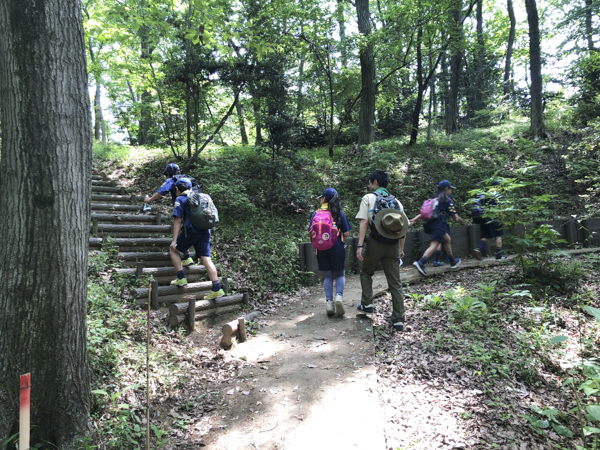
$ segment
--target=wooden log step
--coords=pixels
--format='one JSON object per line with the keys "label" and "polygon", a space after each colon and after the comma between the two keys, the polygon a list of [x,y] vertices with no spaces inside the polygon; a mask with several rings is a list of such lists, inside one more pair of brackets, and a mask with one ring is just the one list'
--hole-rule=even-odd
{"label": "wooden log step", "polygon": [[165,221],[165,219],[162,215],[158,214],[151,215],[133,214],[118,213],[110,214],[100,214],[92,211],[91,216],[91,220],[105,223],[108,222],[112,223],[127,222],[148,222],[159,225]]}
{"label": "wooden log step", "polygon": [[105,224],[99,223],[97,229],[98,233],[107,233],[111,232],[128,233],[161,233],[165,234],[171,232],[171,225],[133,225],[125,224],[121,225],[115,224]]}
{"label": "wooden log step", "polygon": [[[219,315],[237,312],[240,308],[240,304],[233,304],[235,305],[226,306],[213,309],[204,310],[199,312],[194,315],[194,320],[201,320],[214,317]],[[179,324],[186,320],[186,314],[183,314],[175,317]]]}
{"label": "wooden log step", "polygon": [[92,185],[92,192],[98,193],[102,193],[102,192],[121,195],[125,195],[127,194],[127,190],[123,187],[100,186],[98,186]]}
{"label": "wooden log step", "polygon": [[[180,299],[200,291],[206,291],[212,289],[212,281],[202,281],[199,283],[189,283],[184,286],[162,286],[158,288],[158,297],[173,297],[174,300]],[[143,299],[144,305],[148,297],[148,288],[138,288],[130,291],[131,298]],[[233,281],[230,277],[228,280],[230,286]],[[220,284],[224,284],[224,280],[222,280]],[[162,302],[166,300],[158,300]]]}
{"label": "wooden log step", "polygon": [[[127,211],[143,211],[143,204],[130,205],[115,203],[92,203],[91,205],[92,211]],[[150,205],[152,211],[156,211],[157,208],[156,205]]]}
{"label": "wooden log step", "polygon": [[114,181],[99,179],[94,179],[93,177],[92,182],[92,186],[108,186],[113,187],[115,186],[115,182]]}
{"label": "wooden log step", "polygon": [[[118,257],[119,261],[158,261],[167,260],[171,261],[169,252],[119,252]],[[192,254],[192,258],[196,255]]]}
{"label": "wooden log step", "polygon": [[[172,262],[170,261],[165,260],[163,261],[148,261],[144,262],[144,265],[150,268],[159,268],[172,267]],[[136,267],[138,263],[138,261],[123,261],[118,263],[120,264],[120,265],[127,268]]]}
{"label": "wooden log step", "polygon": [[238,338],[240,342],[246,341],[246,337],[245,322],[253,320],[261,314],[260,311],[254,311],[240,318],[227,323],[222,328],[223,335],[221,339],[221,345],[228,348],[232,345],[232,339],[234,336]]}
{"label": "wooden log step", "polygon": [[[219,297],[215,299],[195,301],[195,312],[226,306],[243,303],[244,294],[233,294],[235,295]],[[169,323],[173,326],[180,324],[183,320],[179,321],[178,316],[185,317],[185,315],[188,311],[188,307],[189,303],[174,303],[169,308]]]}
{"label": "wooden log step", "polygon": [[[144,232],[146,233],[136,232],[137,233],[129,232],[107,232],[103,233],[98,233],[96,234],[92,233],[92,236],[96,236],[114,238],[147,238],[150,233]],[[163,233],[155,234],[157,239],[161,239],[167,236],[171,235],[170,231],[169,233]]]}
{"label": "wooden log step", "polygon": [[131,204],[137,202],[137,203],[142,202],[139,206],[142,208],[143,204],[144,197],[140,196],[130,195],[120,195],[100,194],[96,194],[92,193],[91,198],[92,202],[100,202],[104,203],[109,202],[114,202],[127,203]]}
{"label": "wooden log step", "polygon": [[92,180],[106,180],[108,179],[106,175],[104,174],[92,174]]}
{"label": "wooden log step", "polygon": [[[151,275],[156,278],[162,276],[176,276],[176,269],[172,266],[170,267],[155,267],[151,268],[147,267],[143,268],[142,273],[144,275]],[[202,275],[207,271],[203,265],[190,265],[192,266],[184,267],[185,275],[196,274]],[[112,273],[125,274],[135,274],[137,269],[126,268],[115,268]]]}

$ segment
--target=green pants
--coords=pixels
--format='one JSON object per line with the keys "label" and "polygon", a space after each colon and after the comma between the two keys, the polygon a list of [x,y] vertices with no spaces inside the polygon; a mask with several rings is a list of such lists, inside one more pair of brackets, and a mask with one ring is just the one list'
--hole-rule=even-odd
{"label": "green pants", "polygon": [[392,303],[393,309],[391,318],[393,323],[405,322],[404,299],[399,271],[400,263],[400,256],[399,243],[393,244],[386,244],[378,242],[371,238],[367,238],[365,250],[363,254],[364,259],[360,276],[362,291],[361,302],[363,306],[371,305],[373,301],[372,277],[379,262],[381,262],[392,298]]}

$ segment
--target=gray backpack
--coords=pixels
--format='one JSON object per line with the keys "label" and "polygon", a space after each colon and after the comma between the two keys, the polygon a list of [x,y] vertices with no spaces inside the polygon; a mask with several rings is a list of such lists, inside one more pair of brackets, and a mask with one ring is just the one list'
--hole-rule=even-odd
{"label": "gray backpack", "polygon": [[218,212],[211,198],[208,194],[195,192],[191,192],[187,194],[191,216],[190,218],[195,228],[201,230],[207,230],[213,228],[219,221],[218,216]]}

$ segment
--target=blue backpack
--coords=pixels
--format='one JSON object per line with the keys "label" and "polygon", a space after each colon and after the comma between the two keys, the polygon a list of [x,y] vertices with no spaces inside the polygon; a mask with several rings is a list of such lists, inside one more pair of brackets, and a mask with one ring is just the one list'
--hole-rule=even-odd
{"label": "blue backpack", "polygon": [[472,206],[471,213],[474,223],[480,224],[485,222],[484,216],[485,212],[484,203],[485,205],[485,195],[481,194],[473,201]]}

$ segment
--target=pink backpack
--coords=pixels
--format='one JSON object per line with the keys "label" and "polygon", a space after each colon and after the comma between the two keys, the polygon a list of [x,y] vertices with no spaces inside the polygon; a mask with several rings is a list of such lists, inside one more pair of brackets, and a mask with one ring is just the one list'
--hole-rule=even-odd
{"label": "pink backpack", "polygon": [[420,210],[421,220],[425,221],[429,221],[434,219],[434,212],[438,204],[437,198],[429,199],[424,202]]}
{"label": "pink backpack", "polygon": [[318,210],[314,216],[311,224],[311,228],[309,233],[312,246],[318,250],[326,250],[332,248],[336,242],[338,237],[339,231],[330,211],[326,210]]}

